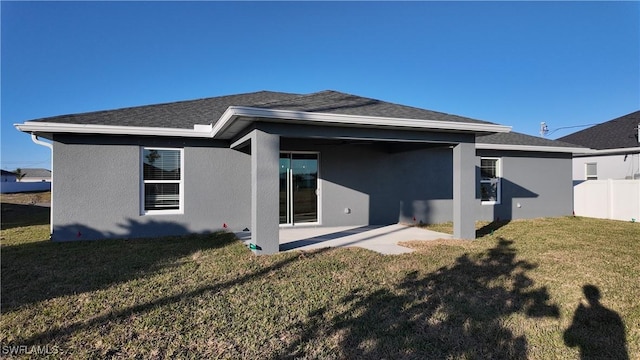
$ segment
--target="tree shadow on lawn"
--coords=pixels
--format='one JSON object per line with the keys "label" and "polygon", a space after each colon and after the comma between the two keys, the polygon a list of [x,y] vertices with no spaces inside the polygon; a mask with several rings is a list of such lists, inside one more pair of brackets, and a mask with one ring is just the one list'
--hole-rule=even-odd
{"label": "tree shadow on lawn", "polygon": [[55,326],[48,330],[26,338],[18,338],[11,342],[3,345],[12,346],[24,345],[29,346],[50,344],[57,342],[63,342],[73,335],[86,329],[97,328],[107,328],[113,323],[128,318],[133,315],[139,315],[151,310],[173,304],[184,300],[198,297],[208,293],[216,293],[232,287],[250,282],[257,278],[267,276],[275,271],[282,269],[301,259],[311,259],[329,250],[329,248],[325,248],[310,252],[306,252],[300,256],[294,256],[288,257],[273,264],[259,269],[251,273],[222,282],[206,286],[203,286],[189,292],[158,298],[152,301],[111,312],[85,320],[81,320],[65,326]]}
{"label": "tree shadow on lawn", "polygon": [[0,204],[1,212],[1,227],[3,230],[10,229],[17,227],[49,224],[50,218],[50,207],[33,204],[24,204],[4,203],[4,202]]}
{"label": "tree shadow on lawn", "polygon": [[[152,274],[172,265],[178,259],[200,250],[222,248],[235,242],[237,237],[233,233],[219,232],[206,234],[142,239],[110,239],[90,241],[53,242],[48,240],[14,245],[2,246],[1,257],[2,280],[1,285],[1,311],[5,313],[20,308],[21,306],[67,295],[93,291]],[[164,223],[157,222],[150,225],[163,226]],[[175,227],[180,225],[171,224]]]}
{"label": "tree shadow on lawn", "polygon": [[510,223],[510,220],[495,220],[487,224],[476,230],[476,238],[480,238],[493,234],[494,231],[496,231]]}
{"label": "tree shadow on lawn", "polygon": [[525,274],[536,266],[524,260],[515,261],[516,251],[513,247],[513,241],[500,239],[494,248],[483,254],[471,256],[467,254],[460,256],[454,264],[423,276],[416,271],[408,274],[400,284],[391,289],[381,289],[371,293],[360,289],[343,298],[341,302],[347,309],[333,316],[330,309],[320,308],[310,313],[311,321],[297,325],[303,330],[299,339],[277,356],[290,358],[311,357],[316,349],[308,349],[307,344],[326,338],[339,338],[338,358],[496,358],[527,359],[527,341],[524,336],[514,334],[503,322],[504,318],[517,312],[533,318],[548,317],[559,318],[559,310],[556,304],[549,304],[550,298],[546,287],[534,288],[534,281]]}

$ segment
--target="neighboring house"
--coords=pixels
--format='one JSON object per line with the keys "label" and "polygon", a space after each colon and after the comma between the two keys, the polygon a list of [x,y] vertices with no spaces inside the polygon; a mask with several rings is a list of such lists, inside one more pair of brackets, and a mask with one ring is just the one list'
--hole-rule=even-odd
{"label": "neighboring house", "polygon": [[21,170],[24,175],[20,182],[51,182],[51,171],[47,169],[39,168],[22,168]]}
{"label": "neighboring house", "polygon": [[[19,180],[18,179],[18,174],[8,171],[2,170],[2,180],[0,183],[0,193],[9,193],[30,192],[47,191],[51,189],[50,172],[49,170],[41,169],[20,169],[21,173],[26,175]],[[46,175],[48,172],[48,180],[40,175]],[[28,173],[32,173],[32,178],[27,178]],[[39,170],[37,171],[29,171],[31,170]]]}
{"label": "neighboring house", "polygon": [[1,182],[16,182],[17,180],[17,175],[14,173],[9,171],[3,170],[1,170]]}
{"label": "neighboring house", "polygon": [[455,238],[475,238],[475,221],[570,215],[572,211],[571,153],[581,150],[574,145],[511,132],[508,126],[331,91],[325,91],[304,95],[264,91],[259,92],[38,119],[15,125],[21,131],[52,140],[53,170],[57,173],[52,192],[52,240],[65,240],[155,236],[207,232],[225,228],[232,231],[250,230],[255,251],[263,254],[279,252],[279,228],[285,226],[330,226],[453,221]]}
{"label": "neighboring house", "polygon": [[640,142],[638,137],[640,130],[640,110],[563,137],[560,140],[591,148],[589,152],[574,154],[573,165],[574,193],[574,211],[576,215],[590,217],[632,221],[640,220]]}
{"label": "neighboring house", "polygon": [[560,138],[557,140],[575,144],[596,150],[586,154],[575,154],[573,161],[573,179],[577,181],[586,180],[629,179],[640,179],[640,142],[638,136],[640,129],[640,110]]}

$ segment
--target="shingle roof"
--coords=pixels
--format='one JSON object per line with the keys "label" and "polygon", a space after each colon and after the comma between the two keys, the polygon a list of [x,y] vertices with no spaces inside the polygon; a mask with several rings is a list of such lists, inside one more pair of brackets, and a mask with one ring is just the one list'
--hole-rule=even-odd
{"label": "shingle roof", "polygon": [[374,99],[332,91],[323,91],[305,95],[266,91],[160,104],[142,106],[110,110],[58,116],[33,120],[34,121],[62,123],[154,127],[181,128],[192,128],[196,124],[214,124],[229,106],[244,106],[260,108],[355,115],[433,120],[474,123],[492,123],[484,121],[392,103]]}
{"label": "shingle roof", "polygon": [[494,124],[489,122],[434,111],[387,102],[375,99],[358,96],[330,90],[328,90],[301,96],[290,98],[257,107],[270,109],[291,110],[308,112],[329,113],[378,117],[385,117],[429,120],[474,123]]}
{"label": "shingle roof", "polygon": [[3,176],[16,176],[16,174],[12,172],[1,169],[0,169],[2,177]]}
{"label": "shingle roof", "polygon": [[[369,116],[472,123],[489,124],[493,123],[445,113],[392,103],[330,90],[303,95],[288,93],[265,91],[176,102],[85,113],[56,116],[31,121],[82,124],[179,128],[192,128],[196,124],[208,124],[215,123],[229,106],[244,106],[268,109]],[[512,132],[483,136],[479,136],[477,140],[480,143],[494,144],[575,147],[575,145]]]}
{"label": "shingle roof", "polygon": [[215,123],[229,106],[257,106],[257,105],[299,96],[298,94],[265,91],[258,92],[167,103],[141,106],[118,109],[58,116],[33,120],[31,121],[77,124],[154,127],[179,128],[192,128],[196,124],[208,124]]}
{"label": "shingle roof", "polygon": [[640,123],[640,111],[631,113],[589,128],[574,133],[557,139],[559,140],[599,150],[636,147],[640,146],[638,139],[638,126]]}
{"label": "shingle roof", "polygon": [[582,147],[570,143],[528,135],[512,131],[508,133],[499,133],[481,136],[477,136],[476,143],[495,144],[516,145],[520,145],[550,147],[564,147],[573,148]]}
{"label": "shingle roof", "polygon": [[41,168],[21,168],[21,172],[23,173],[25,178],[46,178],[51,177],[51,171],[47,169]]}

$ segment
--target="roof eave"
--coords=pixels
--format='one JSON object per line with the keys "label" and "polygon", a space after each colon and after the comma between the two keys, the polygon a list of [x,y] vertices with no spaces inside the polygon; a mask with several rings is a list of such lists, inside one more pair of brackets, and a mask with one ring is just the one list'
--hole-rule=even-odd
{"label": "roof eave", "polygon": [[158,136],[181,137],[211,137],[211,131],[212,125],[195,125],[193,129],[164,128],[158,127],[144,127],[122,126],[83,124],[56,123],[35,121],[28,121],[22,124],[13,124],[17,129],[23,132],[30,133],[44,133],[48,134],[57,133],[94,134],[123,135],[141,135]]}
{"label": "roof eave", "polygon": [[44,133],[48,134],[59,133],[125,135],[135,135],[231,139],[241,130],[255,121],[272,121],[285,120],[289,123],[342,126],[347,127],[408,129],[429,131],[447,131],[481,133],[509,133],[512,127],[494,124],[474,123],[382,117],[323,113],[314,113],[299,111],[266,109],[249,107],[230,106],[222,115],[214,125],[194,125],[193,129],[104,125],[59,123],[35,121],[28,121],[22,124],[13,124],[18,130],[28,133]]}
{"label": "roof eave", "polygon": [[629,147],[627,148],[604,149],[599,150],[591,149],[589,148],[590,152],[578,153],[578,155],[583,156],[591,156],[608,155],[612,155],[636,153],[640,153],[640,147]]}
{"label": "roof eave", "polygon": [[[316,113],[300,111],[267,109],[251,107],[230,106],[216,123],[212,130],[214,138],[230,139],[239,132],[239,128],[244,128],[258,119],[281,120],[287,120],[287,123],[298,123],[352,127],[381,128],[392,128],[439,131],[451,131],[481,133],[506,133],[511,131],[511,127],[495,124],[473,123],[432,120],[397,118],[325,113]],[[236,124],[240,118],[243,124]]]}
{"label": "roof eave", "polygon": [[527,151],[536,152],[553,152],[557,153],[586,154],[592,153],[595,150],[584,148],[572,147],[550,146],[524,145],[504,144],[476,143],[476,149],[487,150]]}

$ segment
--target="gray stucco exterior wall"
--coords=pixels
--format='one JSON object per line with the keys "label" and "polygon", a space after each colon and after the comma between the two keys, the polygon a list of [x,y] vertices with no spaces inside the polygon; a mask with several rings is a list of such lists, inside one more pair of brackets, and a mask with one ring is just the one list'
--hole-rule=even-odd
{"label": "gray stucco exterior wall", "polygon": [[422,145],[425,148],[408,151],[396,151],[383,144],[351,143],[329,143],[317,141],[282,139],[282,148],[291,151],[317,151],[320,155],[320,186],[321,220],[323,226],[336,226],[405,223],[434,223],[451,221],[453,192],[452,181],[453,166],[452,159],[452,150],[447,146]]}
{"label": "gray stucco exterior wall", "polygon": [[[439,223],[453,221],[453,151],[450,146],[438,146],[397,152],[391,151],[383,144],[348,144],[332,143],[322,145],[322,141],[282,139],[282,148],[287,150],[308,151],[318,151],[320,155],[321,200],[322,226],[330,226],[405,223]],[[501,191],[501,203],[492,205],[481,205],[479,167],[471,177],[475,193],[474,202],[466,207],[463,217],[486,221],[571,215],[573,208],[573,194],[571,176],[571,155],[558,153],[477,150],[473,161],[477,168],[483,156],[500,158],[502,170]]]}
{"label": "gray stucco exterior wall", "polygon": [[[54,139],[54,164],[55,178],[52,191],[53,240],[66,241],[118,237],[138,237],[176,235],[221,230],[226,223],[229,230],[238,231],[250,226],[250,155],[229,149],[227,144],[198,140],[155,138],[66,136],[56,135]],[[141,215],[140,200],[140,146],[179,148],[184,148],[184,214],[174,215]]]}
{"label": "gray stucco exterior wall", "polygon": [[[266,231],[265,239],[272,238],[277,231],[277,145],[281,151],[314,151],[319,153],[320,226],[331,226],[406,223],[439,223],[454,220],[454,154],[452,146],[457,137],[450,135],[426,134],[440,141],[404,143],[392,141],[297,138],[298,133],[292,132],[285,136],[259,132],[263,135],[256,144],[257,148],[269,148],[266,159],[252,158],[252,153],[231,149],[226,141],[137,137],[55,135],[54,139],[53,228],[52,239],[64,241],[119,237],[163,236],[217,231],[226,223],[230,231],[241,231],[246,228]],[[478,150],[474,159],[477,166],[480,156],[499,157],[502,162],[502,203],[495,205],[481,205],[479,199],[479,170],[474,178],[463,174],[467,184],[475,184],[475,202],[459,216],[465,219],[481,220],[510,219],[571,215],[573,205],[571,155],[509,151]],[[176,215],[140,215],[140,146],[184,148],[184,213]],[[253,223],[258,217],[251,212],[272,212],[273,223],[265,224]],[[252,192],[264,195],[261,185],[270,195],[252,206]],[[258,184],[264,176],[272,180]],[[370,132],[377,138],[385,134]]]}
{"label": "gray stucco exterior wall", "polygon": [[477,205],[477,220],[491,221],[496,220],[521,219],[541,217],[568,216],[572,214],[573,206],[572,162],[571,154],[561,153],[553,153],[477,150],[478,156],[501,158],[502,177],[501,184],[501,203],[496,205]]}

